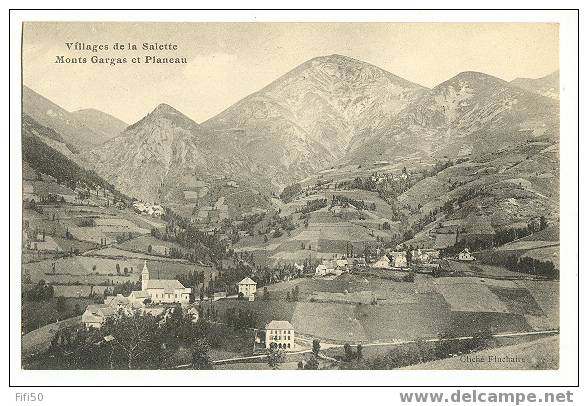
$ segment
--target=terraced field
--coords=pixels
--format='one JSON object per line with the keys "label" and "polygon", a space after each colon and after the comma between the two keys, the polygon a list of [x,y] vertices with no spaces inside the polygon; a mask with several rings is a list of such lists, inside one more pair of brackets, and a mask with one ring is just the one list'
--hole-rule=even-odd
{"label": "terraced field", "polygon": [[[339,343],[354,342],[394,341],[445,336],[467,336],[482,332],[518,332],[558,328],[558,282],[493,280],[471,277],[434,278],[418,274],[414,283],[400,282],[378,278],[345,274],[333,279],[297,279],[268,286],[271,301],[258,300],[254,302],[220,301],[214,306],[228,306],[227,303],[235,303],[261,313],[258,326],[272,319],[289,320],[294,326],[297,333]],[[300,293],[298,302],[285,302],[285,295],[297,286]],[[371,298],[377,298],[377,305],[371,304]]]}

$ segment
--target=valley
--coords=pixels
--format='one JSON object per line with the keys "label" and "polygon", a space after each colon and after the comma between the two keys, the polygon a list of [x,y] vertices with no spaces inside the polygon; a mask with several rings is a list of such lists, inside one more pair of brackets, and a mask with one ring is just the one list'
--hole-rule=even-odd
{"label": "valley", "polygon": [[[497,345],[527,345],[533,338],[496,338],[501,334],[556,334],[559,328],[559,107],[554,74],[543,80],[519,79],[509,82],[478,72],[463,72],[431,89],[412,83],[370,64],[336,54],[311,59],[201,124],[164,102],[132,125],[92,108],[69,112],[28,88],[23,87],[23,154],[22,333],[33,343],[29,356],[37,356],[41,332],[49,342],[62,321],[82,316],[87,306],[102,306],[114,299],[124,301],[146,290],[142,283],[147,267],[152,281],[175,281],[190,292],[182,311],[210,324],[219,338],[210,351],[213,361],[225,365],[227,359],[259,356],[257,332],[275,319],[289,323],[296,332],[296,348],[310,354],[313,339],[323,342],[325,368],[383,367],[382,351],[371,350],[370,364],[341,363],[341,345],[408,345],[427,339],[430,344],[463,337],[474,344],[458,351],[475,352]],[[423,368],[432,368],[457,349],[440,344]],[[258,290],[245,298],[238,283],[252,278]],[[166,313],[171,307],[143,301],[141,307]],[[176,366],[187,360],[178,351]],[[558,368],[553,362],[539,367]]]}

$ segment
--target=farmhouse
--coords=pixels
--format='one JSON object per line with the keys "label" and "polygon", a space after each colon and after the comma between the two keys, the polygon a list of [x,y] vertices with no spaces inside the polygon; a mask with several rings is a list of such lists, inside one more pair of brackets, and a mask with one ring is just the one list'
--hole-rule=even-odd
{"label": "farmhouse", "polygon": [[316,267],[315,271],[315,275],[318,276],[325,276],[327,273],[327,268],[324,264],[320,264]]}
{"label": "farmhouse", "polygon": [[144,304],[146,299],[150,299],[151,297],[149,293],[145,291],[132,291],[129,296],[128,298],[131,304],[136,305],[142,305]]}
{"label": "farmhouse", "polygon": [[475,257],[471,255],[471,254],[468,248],[466,248],[458,254],[458,259],[461,261],[474,261],[475,259]]}
{"label": "farmhouse", "polygon": [[321,264],[316,267],[315,271],[315,275],[318,276],[325,276],[330,274],[339,275],[342,273],[342,270],[338,269],[337,270],[337,266],[336,261],[324,260],[323,260]]}
{"label": "farmhouse", "polygon": [[116,310],[123,308],[129,305],[131,302],[129,298],[122,295],[122,294],[118,294],[115,296],[107,296],[104,301],[104,305],[108,305]]}
{"label": "farmhouse", "polygon": [[106,319],[115,315],[117,310],[113,307],[107,304],[91,304],[93,305],[88,305],[85,311],[82,315],[82,322],[86,329],[93,328],[97,329],[101,328]]}
{"label": "farmhouse", "polygon": [[149,277],[149,271],[147,267],[146,261],[145,261],[143,270],[141,275],[142,279],[142,291],[148,293],[153,303],[188,303],[191,291],[191,288],[186,288],[177,280],[167,280],[159,279],[151,280]]}
{"label": "farmhouse", "polygon": [[362,257],[352,258],[353,266],[362,268],[367,266],[367,264],[365,260],[366,259]]}
{"label": "farmhouse", "polygon": [[336,263],[336,269],[343,271],[348,271],[349,265],[349,263],[347,259],[339,259],[335,261]]}
{"label": "farmhouse", "polygon": [[395,268],[406,268],[408,265],[406,254],[403,252],[394,252],[390,255],[392,255],[394,259],[394,263],[393,266]]}
{"label": "farmhouse", "polygon": [[276,344],[278,349],[292,350],[295,348],[294,339],[294,328],[289,321],[279,321],[273,320],[265,326],[266,333],[265,342],[265,346],[269,349],[272,343]]}
{"label": "farmhouse", "polygon": [[389,269],[390,267],[390,262],[391,262],[388,256],[384,255],[377,261],[372,265],[373,268],[382,269]]}
{"label": "farmhouse", "polygon": [[254,296],[256,292],[256,287],[257,283],[250,278],[246,277],[238,283],[238,290],[239,294],[243,294],[244,297],[250,299],[250,301],[253,300]]}

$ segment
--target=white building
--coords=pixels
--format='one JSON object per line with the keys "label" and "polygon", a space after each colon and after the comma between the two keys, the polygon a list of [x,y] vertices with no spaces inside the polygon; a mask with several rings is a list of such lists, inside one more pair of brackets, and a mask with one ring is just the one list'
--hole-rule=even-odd
{"label": "white building", "polygon": [[404,252],[396,252],[393,254],[394,260],[393,267],[396,268],[404,268],[408,267],[408,265],[406,255]]}
{"label": "white building", "polygon": [[107,318],[115,315],[117,311],[115,308],[107,304],[92,304],[88,305],[85,311],[82,315],[82,322],[86,329],[93,328],[99,329],[103,325]]}
{"label": "white building", "polygon": [[278,349],[286,350],[287,351],[295,349],[294,338],[294,328],[289,321],[279,321],[273,320],[265,326],[266,335],[265,340],[265,345],[269,350],[271,343],[276,343]]}
{"label": "white building", "polygon": [[468,248],[464,248],[464,250],[463,251],[459,253],[458,258],[461,261],[474,261],[475,259],[475,257],[471,255],[471,254]]}
{"label": "white building", "polygon": [[338,275],[336,276],[341,275],[342,271],[343,270],[337,269],[337,266],[336,261],[327,260],[323,260],[321,264],[316,267],[315,272],[315,276]]}
{"label": "white building", "polygon": [[128,297],[130,302],[135,305],[144,305],[146,299],[150,299],[151,297],[149,293],[145,291],[132,291]]}
{"label": "white building", "polygon": [[327,268],[324,264],[320,264],[316,267],[315,271],[315,275],[318,276],[325,276],[327,273]]}
{"label": "white building", "polygon": [[[153,303],[188,303],[191,291],[191,288],[186,288],[177,280],[150,279],[146,261],[145,261],[142,273],[142,291],[147,293]],[[140,296],[138,293],[133,296]]]}
{"label": "white building", "polygon": [[337,259],[336,262],[336,268],[342,271],[348,271],[349,269],[349,261],[346,259]]}
{"label": "white building", "polygon": [[238,283],[238,291],[241,295],[241,292],[245,298],[253,299],[256,292],[256,287],[257,283],[250,278],[246,277]]}
{"label": "white building", "polygon": [[390,267],[390,259],[385,255],[384,255],[377,261],[372,265],[374,267],[372,268],[383,269],[389,269]]}

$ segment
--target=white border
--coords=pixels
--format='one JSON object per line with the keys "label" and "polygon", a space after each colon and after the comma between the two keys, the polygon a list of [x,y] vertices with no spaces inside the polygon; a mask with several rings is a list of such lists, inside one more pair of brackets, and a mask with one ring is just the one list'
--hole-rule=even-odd
{"label": "white border", "polygon": [[[11,13],[10,28],[11,35],[10,48],[11,93],[10,102],[10,182],[10,224],[11,282],[10,291],[11,317],[11,384],[31,386],[48,385],[331,385],[339,386],[354,385],[448,385],[453,386],[476,385],[575,385],[577,381],[577,316],[578,300],[576,287],[578,263],[577,151],[577,92],[577,19],[575,11],[520,11],[287,11],[193,11],[20,11]],[[132,371],[24,371],[20,369],[20,274],[21,205],[20,96],[20,28],[22,20],[29,21],[283,21],[373,21],[396,22],[556,22],[560,23],[561,137],[561,283],[561,302],[560,371],[316,371],[279,371]],[[81,395],[85,402],[91,404],[105,403],[106,398],[94,399]],[[154,401],[161,396],[151,391]]]}

